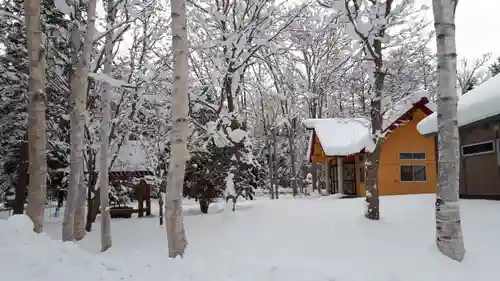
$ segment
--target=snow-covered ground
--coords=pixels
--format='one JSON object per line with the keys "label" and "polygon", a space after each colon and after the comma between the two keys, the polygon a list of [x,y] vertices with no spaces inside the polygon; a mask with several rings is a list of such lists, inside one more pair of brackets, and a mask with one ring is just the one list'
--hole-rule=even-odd
{"label": "snow-covered ground", "polygon": [[116,219],[112,221],[113,247],[107,252],[99,254],[99,225],[95,224],[95,229],[78,245],[51,240],[60,238],[60,218],[49,218],[45,228],[48,234],[36,235],[31,232],[31,224],[24,216],[0,221],[0,272],[3,280],[39,281],[78,280],[93,281],[137,280],[146,281],[166,280],[221,281],[320,281],[468,281],[473,280],[498,281],[497,272],[500,225],[500,202],[472,200],[462,201],[462,216],[467,254],[466,260],[461,264],[447,259],[438,252],[434,242],[434,196],[429,195],[381,197],[381,221],[367,221],[362,214],[364,208],[362,199],[334,199],[330,197],[270,200],[261,198],[238,205],[235,213],[221,210],[220,206],[215,206],[208,215],[200,215],[196,205],[186,205],[185,220],[189,244],[185,259],[168,261],[166,231],[158,225],[158,217],[136,219]]}

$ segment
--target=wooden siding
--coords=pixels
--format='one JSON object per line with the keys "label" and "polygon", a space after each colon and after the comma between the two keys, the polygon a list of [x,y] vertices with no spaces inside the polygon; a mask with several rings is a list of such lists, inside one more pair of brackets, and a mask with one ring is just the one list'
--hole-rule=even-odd
{"label": "wooden siding", "polygon": [[468,197],[481,198],[500,197],[500,171],[499,154],[498,139],[500,139],[500,121],[494,121],[496,122],[482,123],[472,127],[460,128],[460,138],[461,146],[486,141],[493,141],[495,146],[495,151],[491,153],[479,155],[467,156],[468,157],[461,156],[460,179],[460,192],[461,196]]}
{"label": "wooden siding", "polygon": [[315,132],[313,132],[313,147],[311,153],[311,162],[318,163],[324,163],[327,161],[328,157],[325,155],[322,147],[318,137],[317,136]]}
{"label": "wooden siding", "polygon": [[[410,194],[435,193],[437,180],[436,177],[436,153],[434,140],[423,136],[417,131],[416,126],[421,120],[427,116],[424,112],[419,109],[414,109],[412,116],[412,120],[405,124],[393,130],[383,142],[381,152],[379,174],[379,195],[397,195]],[[400,164],[421,164],[426,165],[427,182],[401,182],[400,177]],[[426,152],[426,160],[399,160],[399,152]]]}

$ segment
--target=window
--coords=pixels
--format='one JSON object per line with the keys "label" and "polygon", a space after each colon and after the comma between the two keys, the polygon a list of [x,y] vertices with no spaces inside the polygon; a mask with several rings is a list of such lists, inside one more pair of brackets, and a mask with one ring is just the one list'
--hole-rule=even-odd
{"label": "window", "polygon": [[400,168],[400,181],[403,182],[424,182],[427,180],[426,175],[426,166],[424,165],[401,165]]}
{"label": "window", "polygon": [[468,145],[466,145],[462,146],[462,155],[465,156],[471,156],[484,154],[491,153],[495,151],[494,146],[494,142],[492,141],[486,141],[488,142],[484,142]]}
{"label": "window", "polygon": [[399,159],[402,160],[425,160],[426,158],[426,153],[424,152],[403,152],[399,153]]}
{"label": "window", "polygon": [[497,142],[497,152],[498,166],[500,166],[500,139],[498,139]]}

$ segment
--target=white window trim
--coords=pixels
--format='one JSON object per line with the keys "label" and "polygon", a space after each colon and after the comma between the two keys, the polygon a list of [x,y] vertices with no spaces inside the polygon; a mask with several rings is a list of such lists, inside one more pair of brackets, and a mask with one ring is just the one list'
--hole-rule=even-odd
{"label": "white window trim", "polygon": [[[427,172],[427,165],[425,164],[400,164],[400,182],[403,183],[423,183],[427,182],[428,178]],[[401,167],[404,166],[423,166],[425,169],[425,180],[421,181],[414,181],[416,180],[408,181],[403,181],[401,178]],[[412,176],[413,178],[413,175]]]}
{"label": "white window trim", "polygon": [[[427,156],[426,152],[399,152],[398,156],[400,161],[420,161],[427,160],[427,159],[426,155]],[[401,154],[403,153],[413,153],[411,154],[418,153],[422,153],[424,154],[424,158],[422,159],[401,159]]]}
{"label": "white window trim", "polygon": [[[495,153],[496,149],[495,148],[495,141],[493,140],[488,140],[490,141],[475,142],[477,143],[469,144],[461,146],[461,155],[465,157],[475,156],[487,154]],[[484,152],[474,153],[465,155],[463,151],[463,148],[479,145],[484,144],[486,143],[492,143],[493,145],[493,150]]]}

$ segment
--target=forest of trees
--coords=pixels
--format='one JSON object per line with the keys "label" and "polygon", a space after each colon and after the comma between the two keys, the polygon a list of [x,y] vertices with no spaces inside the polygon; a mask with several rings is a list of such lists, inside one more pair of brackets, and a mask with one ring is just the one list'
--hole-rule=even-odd
{"label": "forest of trees", "polygon": [[[35,223],[35,232],[43,231],[43,215],[37,207],[59,190],[68,191],[63,227],[63,240],[80,240],[91,227],[100,204],[108,218],[108,172],[120,150],[130,140],[139,141],[146,152],[152,175],[160,182],[166,182],[169,171],[173,173],[165,185],[185,197],[198,199],[202,210],[206,210],[211,202],[224,196],[228,177],[234,182],[235,196],[251,197],[256,188],[269,188],[272,197],[278,196],[277,186],[291,187],[295,196],[302,187],[308,173],[312,173],[313,185],[316,189],[319,170],[307,160],[308,135],[300,123],[304,118],[368,116],[372,121],[374,140],[384,137],[379,135],[383,110],[402,97],[418,90],[427,90],[435,100],[438,92],[438,59],[429,44],[436,33],[428,31],[433,21],[425,17],[426,7],[417,6],[413,0],[360,1],[344,0],[298,2],[266,0],[172,1],[171,5],[165,1],[83,0],[5,0],[0,3],[0,148],[0,201],[11,201],[15,214],[22,214],[27,196],[29,215]],[[457,88],[462,95],[491,76],[500,72],[500,58],[489,67],[490,74],[482,71],[491,58],[489,53],[471,63],[463,58],[458,65]],[[367,217],[375,220],[379,217],[376,179],[378,154],[376,149],[367,163]],[[104,219],[107,234],[103,234],[103,251],[110,247],[109,220]],[[167,223],[175,211],[167,208]],[[35,5],[41,5],[38,20]],[[187,24],[187,36],[180,26]]]}

